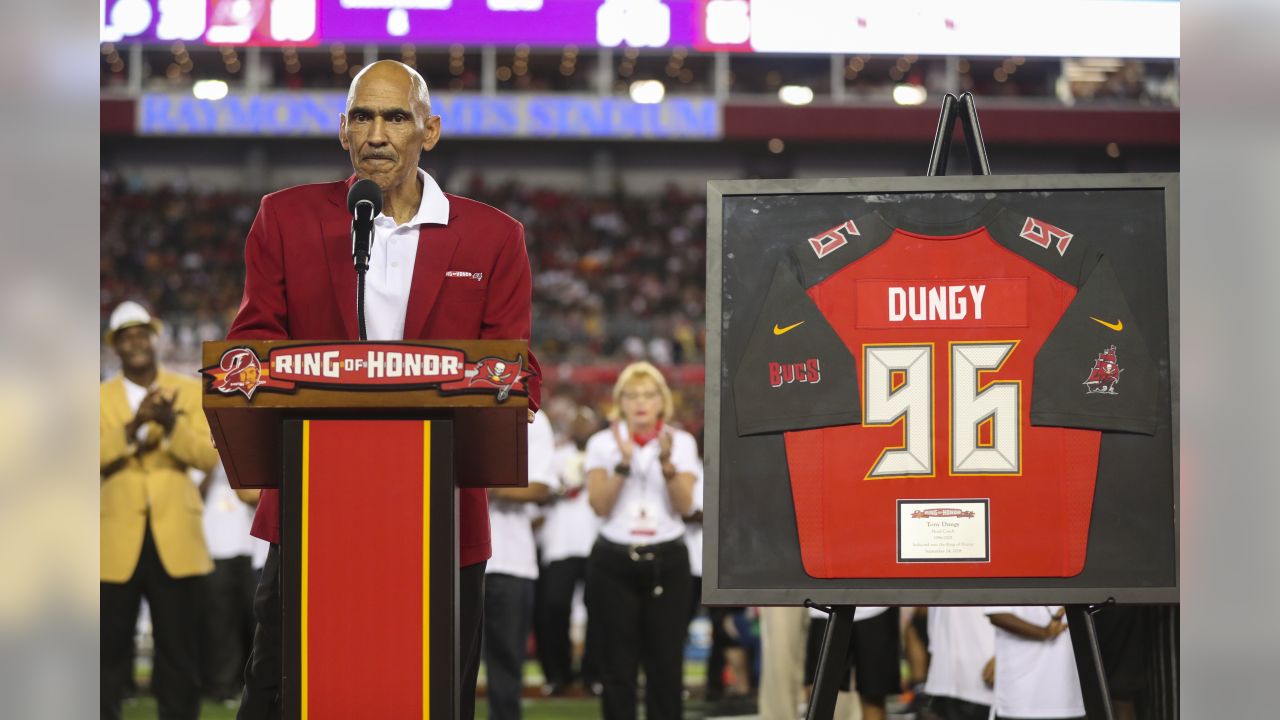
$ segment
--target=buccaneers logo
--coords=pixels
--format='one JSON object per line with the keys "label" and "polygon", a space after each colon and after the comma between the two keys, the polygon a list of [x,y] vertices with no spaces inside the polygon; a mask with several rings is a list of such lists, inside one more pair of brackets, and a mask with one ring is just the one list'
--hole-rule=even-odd
{"label": "buccaneers logo", "polygon": [[1115,387],[1123,370],[1119,365],[1117,359],[1117,350],[1115,344],[1111,346],[1097,355],[1088,377],[1084,382],[1087,394],[1099,394],[1118,395]]}
{"label": "buccaneers logo", "polygon": [[481,386],[498,388],[497,401],[502,402],[506,400],[514,384],[519,380],[523,363],[519,357],[516,362],[507,361],[494,357],[485,357],[475,363],[474,368],[467,371],[467,387]]}
{"label": "buccaneers logo", "polygon": [[224,393],[242,392],[246,397],[251,399],[255,389],[265,383],[260,362],[254,352],[246,348],[234,348],[224,353],[219,364],[220,369],[224,374],[213,381],[212,387]]}

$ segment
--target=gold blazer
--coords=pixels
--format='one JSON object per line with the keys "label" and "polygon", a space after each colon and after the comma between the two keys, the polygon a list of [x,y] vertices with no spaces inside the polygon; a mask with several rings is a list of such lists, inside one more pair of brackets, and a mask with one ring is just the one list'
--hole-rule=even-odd
{"label": "gold blazer", "polygon": [[[201,405],[200,381],[160,369],[156,382],[167,394],[177,390],[175,405],[177,416],[172,432],[155,447],[141,451],[135,440],[125,436],[125,427],[133,416],[127,400],[123,378],[119,376],[102,383],[100,390],[101,520],[100,579],[105,582],[125,583],[132,576],[138,562],[149,515],[156,549],[165,571],[174,578],[207,574],[214,569],[203,534],[202,514],[203,505],[199,489],[188,474],[189,467],[205,472],[212,470],[218,458]],[[153,422],[148,432],[154,437],[164,434],[161,427]]]}

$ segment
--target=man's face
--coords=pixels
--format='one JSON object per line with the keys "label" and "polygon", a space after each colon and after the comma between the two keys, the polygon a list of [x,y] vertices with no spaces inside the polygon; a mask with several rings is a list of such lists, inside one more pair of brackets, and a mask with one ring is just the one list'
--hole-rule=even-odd
{"label": "man's face", "polygon": [[122,363],[123,368],[127,370],[147,370],[155,365],[154,335],[152,329],[145,325],[137,325],[118,330],[115,334],[113,340],[113,346]]}
{"label": "man's face", "polygon": [[340,140],[342,147],[349,152],[354,170],[360,179],[373,179],[386,194],[406,181],[415,179],[421,152],[433,148],[440,135],[439,116],[431,116],[414,95],[411,78],[407,72],[394,66],[377,66],[359,78],[348,111],[340,118]]}

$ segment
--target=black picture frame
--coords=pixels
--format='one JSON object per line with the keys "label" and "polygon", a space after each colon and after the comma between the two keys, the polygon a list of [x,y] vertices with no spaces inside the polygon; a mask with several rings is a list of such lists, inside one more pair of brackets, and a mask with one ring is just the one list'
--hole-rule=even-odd
{"label": "black picture frame", "polygon": [[[712,181],[708,183],[706,304],[707,336],[705,403],[705,528],[703,602],[710,605],[800,605],[808,601],[826,605],[969,605],[1105,603],[1161,604],[1179,601],[1179,388],[1179,272],[1178,175],[1173,173],[1048,175]],[[725,272],[752,263],[757,278],[770,271],[778,253],[753,252],[725,215],[725,202],[746,198],[848,196],[850,203],[896,196],[918,202],[932,196],[961,204],[994,195],[1033,198],[1041,205],[1058,197],[1117,199],[1143,197],[1144,211],[1154,223],[1163,223],[1164,302],[1167,309],[1167,414],[1169,425],[1168,492],[1162,501],[1136,511],[1146,514],[1159,539],[1143,550],[1147,561],[1093,573],[1094,533],[1100,524],[1125,522],[1122,517],[1098,515],[1117,508],[1095,505],[1086,570],[1073,577],[1001,578],[821,579],[808,576],[798,562],[787,562],[787,549],[777,550],[789,527],[791,545],[797,546],[793,506],[760,497],[742,498],[751,489],[737,486],[724,453],[732,453],[738,436],[724,412],[725,384],[730,381],[725,356],[725,332],[734,333],[733,317],[741,300],[725,296]],[[766,285],[752,284],[743,295],[763,296]],[[751,503],[752,513],[736,512],[746,503]]]}

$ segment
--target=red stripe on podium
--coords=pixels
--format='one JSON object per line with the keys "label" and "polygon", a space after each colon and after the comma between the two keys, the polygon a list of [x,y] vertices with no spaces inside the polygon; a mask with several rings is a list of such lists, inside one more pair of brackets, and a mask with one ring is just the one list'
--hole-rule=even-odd
{"label": "red stripe on podium", "polygon": [[309,421],[309,456],[307,484],[305,627],[306,720],[349,720],[353,718],[423,718],[423,530],[424,434],[422,421]]}

